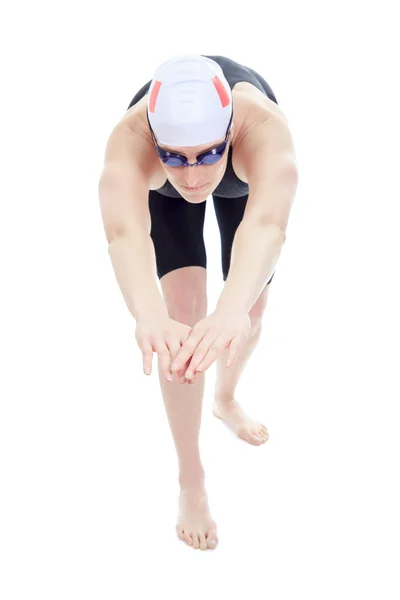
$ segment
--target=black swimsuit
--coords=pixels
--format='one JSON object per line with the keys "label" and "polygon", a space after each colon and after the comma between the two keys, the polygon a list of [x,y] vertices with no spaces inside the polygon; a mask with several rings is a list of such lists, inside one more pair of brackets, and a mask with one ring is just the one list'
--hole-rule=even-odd
{"label": "black swimsuit", "polygon": [[[170,271],[187,266],[201,266],[206,268],[207,260],[203,236],[206,201],[196,204],[188,203],[167,179],[163,186],[157,190],[149,190],[149,207],[151,218],[151,235],[155,249],[157,265],[157,272],[159,279]],[[235,174],[232,164],[232,146],[230,144],[226,170],[222,179],[217,187],[212,193],[215,211],[221,238],[221,254],[223,278],[225,282],[229,271],[231,251],[235,232],[243,217],[249,190],[248,184],[240,180]],[[217,62],[221,67],[231,90],[237,82],[245,81],[251,83],[278,105],[275,95],[268,83],[254,70],[223,56],[202,55]],[[151,80],[141,88],[130,102],[128,110],[148,92]],[[268,282],[273,279],[273,274]]]}

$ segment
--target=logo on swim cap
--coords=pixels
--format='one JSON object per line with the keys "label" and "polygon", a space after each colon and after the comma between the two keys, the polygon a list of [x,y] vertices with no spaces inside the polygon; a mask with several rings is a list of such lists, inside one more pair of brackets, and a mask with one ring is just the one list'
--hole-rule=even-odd
{"label": "logo on swim cap", "polygon": [[216,62],[206,57],[194,54],[184,54],[173,58],[163,63],[156,69],[149,89],[147,106],[149,122],[156,136],[158,143],[170,146],[195,146],[213,142],[224,137],[232,114],[232,92],[221,68]]}

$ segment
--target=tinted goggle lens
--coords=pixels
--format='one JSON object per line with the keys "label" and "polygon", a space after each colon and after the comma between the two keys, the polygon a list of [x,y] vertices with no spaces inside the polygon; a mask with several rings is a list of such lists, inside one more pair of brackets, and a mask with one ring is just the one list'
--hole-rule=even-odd
{"label": "tinted goggle lens", "polygon": [[174,167],[178,167],[183,165],[184,164],[181,159],[173,157],[161,157],[162,162],[168,166]]}
{"label": "tinted goggle lens", "polygon": [[[178,167],[183,165],[187,162],[175,157],[168,157],[166,158],[162,158],[162,161],[168,166],[174,167]],[[220,160],[222,156],[219,154],[210,154],[205,157],[201,160],[201,164],[207,164],[209,165],[214,164]]]}
{"label": "tinted goggle lens", "polygon": [[[221,147],[215,149],[219,152],[211,152],[199,157],[199,164],[213,165],[221,159],[226,146],[225,142],[222,149]],[[185,157],[180,158],[177,154],[177,156],[171,155],[171,153],[165,153],[159,152],[159,155],[163,163],[171,167],[177,167],[185,165],[187,161]]]}

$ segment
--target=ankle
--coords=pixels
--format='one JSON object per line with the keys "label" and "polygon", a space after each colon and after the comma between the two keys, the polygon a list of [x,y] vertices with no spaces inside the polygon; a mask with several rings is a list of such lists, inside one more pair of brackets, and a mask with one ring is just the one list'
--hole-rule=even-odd
{"label": "ankle", "polygon": [[214,395],[215,402],[216,401],[221,403],[232,402],[234,399],[234,391],[219,391],[215,390]]}
{"label": "ankle", "polygon": [[193,473],[192,471],[187,473],[181,473],[178,480],[180,485],[181,489],[201,490],[205,490],[205,475],[204,471],[199,471],[199,473]]}

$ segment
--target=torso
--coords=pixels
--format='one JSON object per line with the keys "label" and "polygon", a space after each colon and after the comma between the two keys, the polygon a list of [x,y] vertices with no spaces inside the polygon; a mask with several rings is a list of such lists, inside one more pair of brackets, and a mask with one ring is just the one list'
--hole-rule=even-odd
{"label": "torso", "polygon": [[[233,121],[234,125],[232,141],[232,166],[237,177],[247,184],[246,176],[242,165],[240,141],[248,130],[267,118],[279,118],[287,121],[282,109],[252,84],[248,82],[242,81],[235,84],[232,90],[232,100],[234,117]],[[125,123],[148,142],[153,147],[154,147],[146,116],[147,93],[137,103],[127,110],[119,123]],[[167,179],[154,148],[154,163],[151,170],[149,189],[156,190],[162,187]]]}

